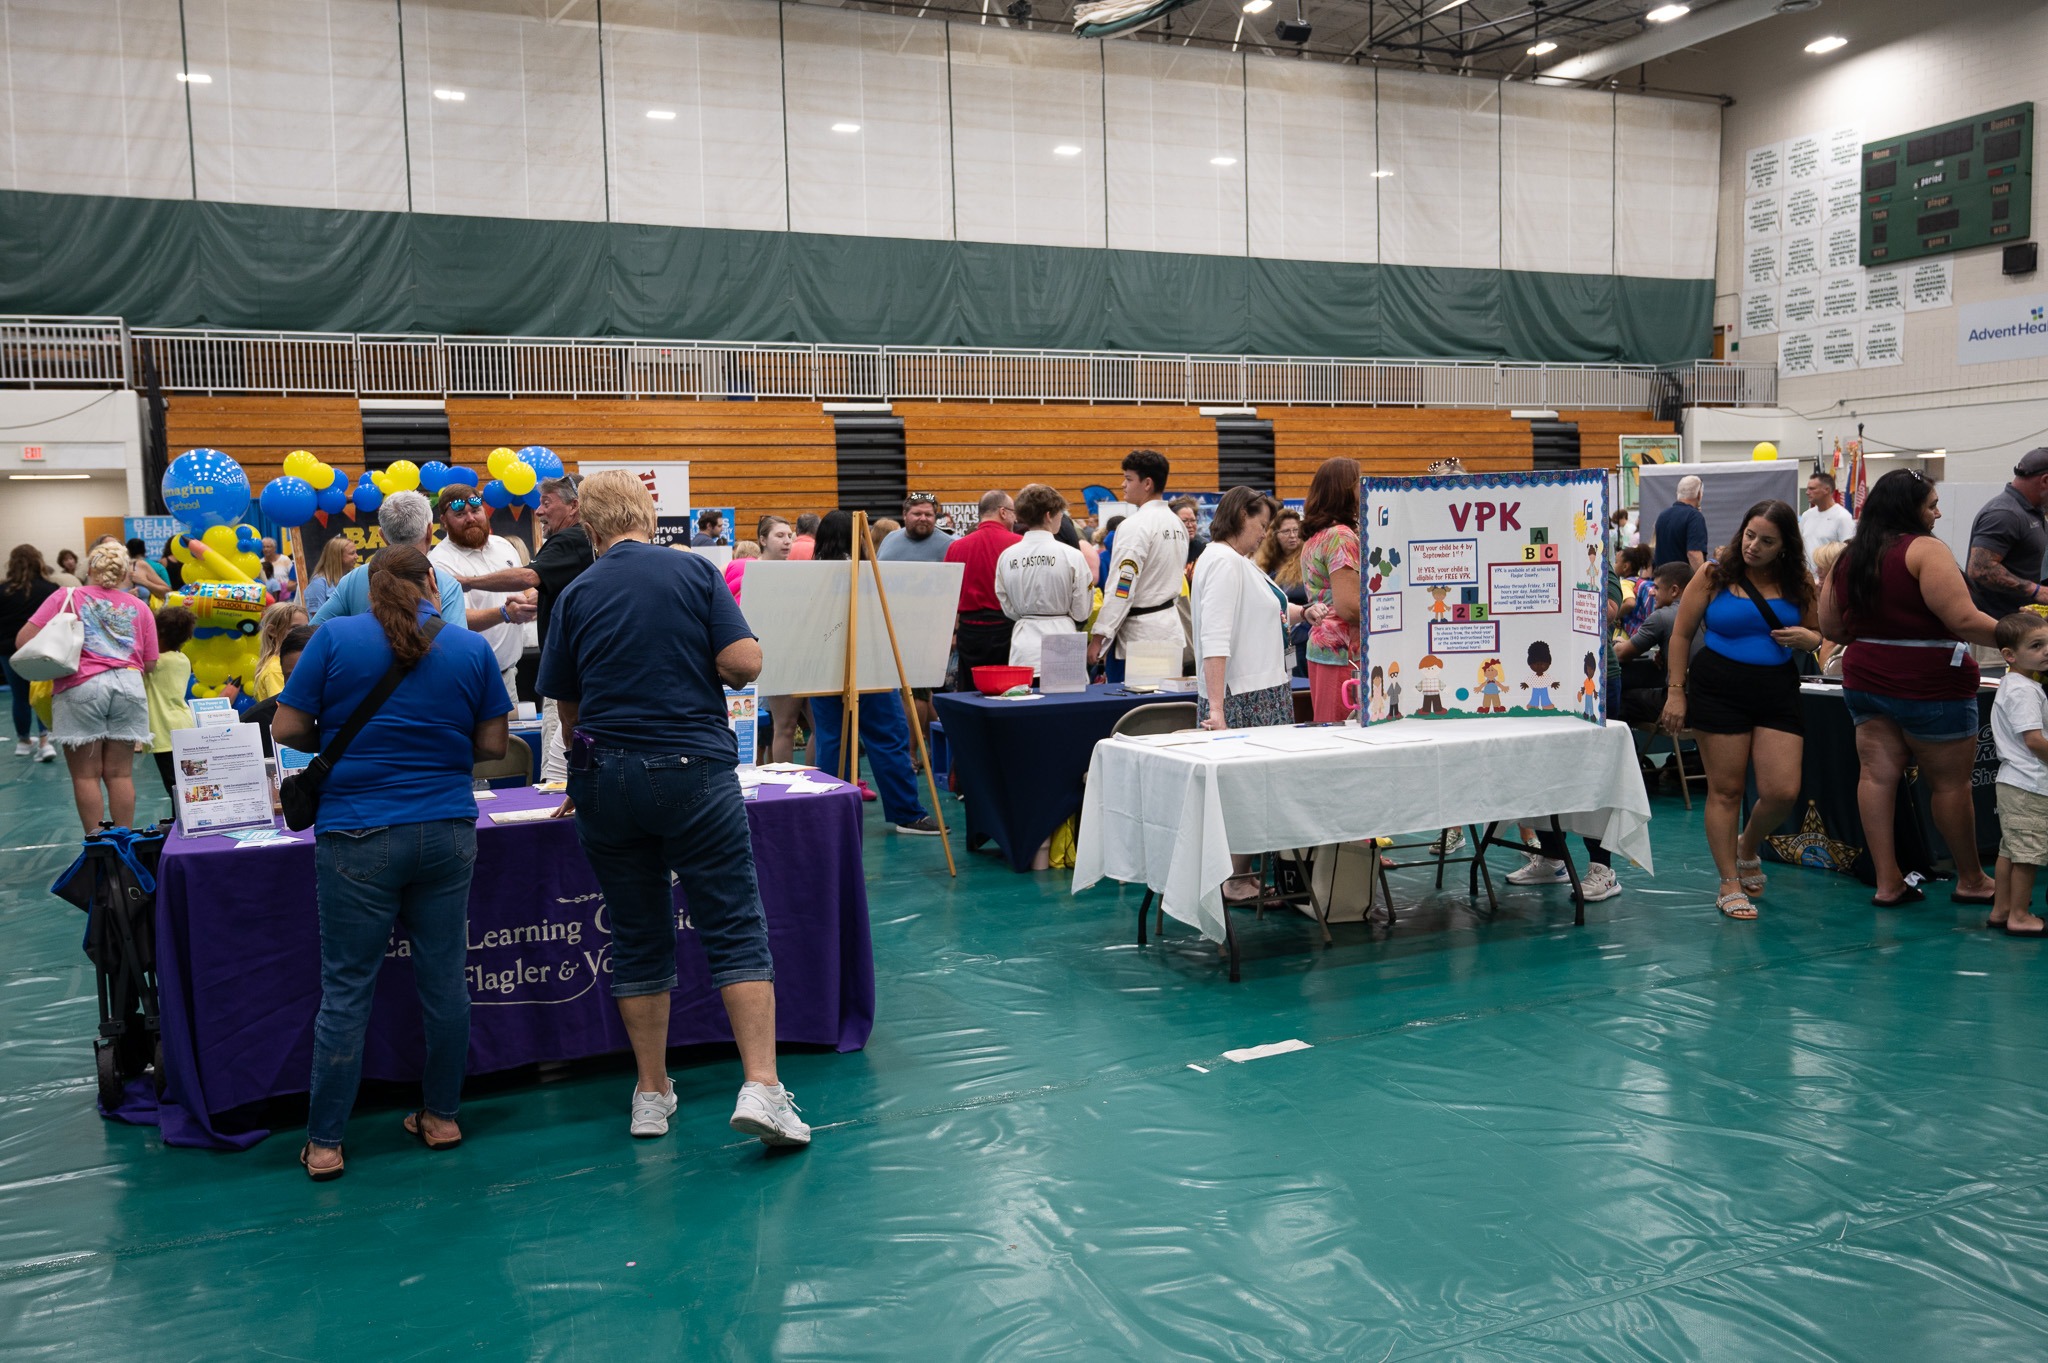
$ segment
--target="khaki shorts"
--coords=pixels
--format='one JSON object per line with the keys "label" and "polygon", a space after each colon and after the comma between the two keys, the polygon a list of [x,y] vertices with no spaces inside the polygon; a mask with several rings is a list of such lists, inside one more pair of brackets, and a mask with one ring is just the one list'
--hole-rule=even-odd
{"label": "khaki shorts", "polygon": [[2037,866],[2048,865],[2048,797],[2002,782],[1996,786],[1997,805],[2001,826],[2000,854],[2012,863]]}

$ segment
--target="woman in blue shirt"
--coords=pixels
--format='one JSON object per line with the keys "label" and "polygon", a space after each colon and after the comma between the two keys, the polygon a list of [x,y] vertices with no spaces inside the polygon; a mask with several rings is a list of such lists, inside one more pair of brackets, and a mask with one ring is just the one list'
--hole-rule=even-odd
{"label": "woman in blue shirt", "polygon": [[[1795,653],[1816,650],[1822,640],[1816,626],[1815,591],[1796,517],[1786,502],[1767,499],[1745,512],[1736,544],[1729,544],[1687,585],[1665,654],[1670,685],[1661,723],[1670,734],[1690,729],[1696,735],[1709,784],[1704,825],[1721,880],[1716,905],[1729,918],[1752,920],[1765,883],[1759,852],[1763,840],[1784,821],[1800,795],[1803,757],[1803,727]],[[1746,824],[1741,821],[1741,804],[1752,765],[1759,797]],[[1692,637],[1703,629],[1705,646],[1692,658]]]}
{"label": "woman in blue shirt", "polygon": [[506,750],[508,699],[492,650],[482,637],[460,628],[441,629],[433,571],[424,554],[410,545],[385,548],[373,561],[368,576],[371,614],[335,619],[316,632],[280,696],[271,731],[277,744],[315,752],[330,742],[394,664],[406,669],[405,677],[353,740],[321,788],[316,824],[316,886],[321,929],[322,996],[315,1027],[308,1138],[299,1160],[317,1182],[343,1173],[342,1137],[360,1081],[364,1040],[377,978],[395,923],[405,927],[425,1023],[424,1106],[405,1119],[405,1129],[433,1150],[448,1149],[462,1140],[457,1115],[468,1047],[467,903],[476,848],[472,764],[501,757]]}

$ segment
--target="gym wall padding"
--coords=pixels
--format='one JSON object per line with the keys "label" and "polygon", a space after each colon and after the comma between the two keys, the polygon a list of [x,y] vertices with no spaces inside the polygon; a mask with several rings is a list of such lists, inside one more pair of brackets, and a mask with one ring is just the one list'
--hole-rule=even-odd
{"label": "gym wall padding", "polygon": [[1705,355],[1711,331],[1713,281],[1283,260],[1247,257],[325,209],[0,191],[0,312],[123,316],[134,326],[678,339],[1597,362],[1676,363]]}

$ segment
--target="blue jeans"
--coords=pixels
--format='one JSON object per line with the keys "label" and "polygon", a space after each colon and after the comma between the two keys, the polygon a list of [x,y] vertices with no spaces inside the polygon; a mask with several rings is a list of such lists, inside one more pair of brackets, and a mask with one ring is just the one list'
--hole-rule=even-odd
{"label": "blue jeans", "polygon": [[617,998],[670,992],[676,987],[677,917],[670,884],[671,870],[686,895],[690,921],[702,943],[714,987],[773,979],[773,966],[755,872],[748,819],[733,760],[599,748],[591,750],[592,770],[568,772],[567,792],[574,802],[578,838],[603,893],[612,936],[612,994]]}
{"label": "blue jeans", "polygon": [[6,655],[12,651],[12,640],[4,641],[7,652],[0,652],[0,672],[3,672],[11,692],[12,716],[18,739],[25,741],[30,738],[32,731],[44,731],[40,721],[35,715],[30,702],[30,682],[11,667]]}
{"label": "blue jeans", "polygon": [[[910,735],[899,696],[895,691],[861,695],[859,727],[860,746],[869,763],[886,817],[894,824],[912,823],[930,816],[919,798],[909,757]],[[837,775],[840,756],[844,704],[837,695],[810,699],[816,732],[815,765],[828,775]]]}
{"label": "blue jeans", "polygon": [[468,1050],[470,1000],[467,985],[467,904],[476,852],[476,832],[472,819],[446,819],[360,830],[319,832],[316,842],[316,881],[321,933],[322,996],[316,1022],[308,1126],[309,1140],[324,1146],[340,1146],[360,1082],[364,1039],[369,1022],[377,977],[398,924],[406,930],[422,1009],[425,1036],[424,1107],[435,1116],[451,1119],[457,1115]]}

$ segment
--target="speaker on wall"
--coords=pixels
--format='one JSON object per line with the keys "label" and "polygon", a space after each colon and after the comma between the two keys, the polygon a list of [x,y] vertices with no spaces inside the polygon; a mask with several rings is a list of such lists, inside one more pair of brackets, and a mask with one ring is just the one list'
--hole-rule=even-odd
{"label": "speaker on wall", "polygon": [[2037,244],[2033,242],[2024,242],[2006,246],[2003,251],[2002,271],[2005,276],[2018,276],[2034,273],[2037,268]]}

